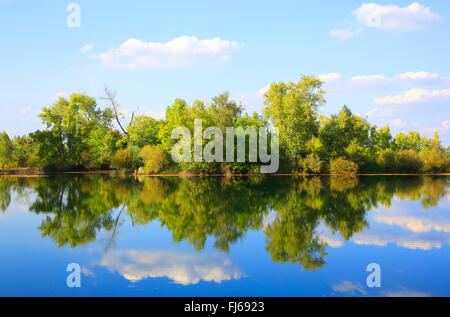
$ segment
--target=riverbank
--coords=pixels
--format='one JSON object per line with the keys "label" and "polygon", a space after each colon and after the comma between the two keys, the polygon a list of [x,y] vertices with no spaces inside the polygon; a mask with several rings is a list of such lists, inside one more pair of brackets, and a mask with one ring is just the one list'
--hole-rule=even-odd
{"label": "riverbank", "polygon": [[12,176],[31,177],[35,177],[59,174],[81,174],[85,175],[100,174],[104,174],[121,176],[126,175],[126,176],[153,177],[226,177],[271,176],[419,176],[423,175],[436,176],[450,176],[450,173],[367,173],[345,174],[340,174],[320,173],[316,174],[304,173],[279,173],[257,174],[244,174],[240,173],[232,174],[205,174],[183,173],[169,173],[147,174],[137,174],[129,172],[122,172],[115,170],[104,170],[82,171],[49,172],[39,171],[41,170],[25,169],[10,169],[8,170],[0,170],[0,176]]}

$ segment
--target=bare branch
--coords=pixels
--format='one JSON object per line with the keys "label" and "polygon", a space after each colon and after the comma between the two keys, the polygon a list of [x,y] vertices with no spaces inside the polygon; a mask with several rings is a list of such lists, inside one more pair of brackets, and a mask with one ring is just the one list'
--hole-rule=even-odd
{"label": "bare branch", "polygon": [[[116,120],[119,126],[123,132],[127,135],[128,135],[128,133],[123,127],[121,123],[119,118],[118,109],[121,106],[117,103],[116,98],[116,92],[109,89],[108,86],[105,85],[104,89],[105,93],[105,96],[101,98],[101,99],[109,101],[109,102],[113,109]],[[134,118],[134,113],[133,116]]]}

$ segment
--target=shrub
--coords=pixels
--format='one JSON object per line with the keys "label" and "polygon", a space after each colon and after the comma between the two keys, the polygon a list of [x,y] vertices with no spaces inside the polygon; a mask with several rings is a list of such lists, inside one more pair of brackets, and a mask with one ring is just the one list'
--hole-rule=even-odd
{"label": "shrub", "polygon": [[421,169],[423,165],[422,161],[417,152],[411,149],[407,150],[401,150],[396,153],[395,157],[395,161],[396,171],[408,173],[409,172],[419,172]]}
{"label": "shrub", "polygon": [[153,145],[146,145],[140,150],[139,155],[142,159],[144,163],[144,169],[146,173],[157,173],[163,170],[168,163],[165,152],[159,146]]}
{"label": "shrub", "polygon": [[323,165],[323,161],[321,161],[319,156],[316,154],[310,153],[306,158],[302,160],[300,164],[304,171],[310,173],[320,173],[322,170]]}
{"label": "shrub", "polygon": [[113,168],[119,169],[121,170],[130,168],[132,163],[132,156],[131,151],[127,148],[123,149],[120,149],[115,152],[111,160],[111,164]]}
{"label": "shrub", "polygon": [[382,167],[385,171],[392,172],[394,172],[396,167],[395,164],[395,152],[391,149],[385,149],[380,151],[377,160],[378,165]]}
{"label": "shrub", "polygon": [[423,171],[426,172],[443,172],[446,170],[447,160],[444,156],[441,150],[436,146],[434,147],[428,151],[424,151],[419,154],[423,162]]}
{"label": "shrub", "polygon": [[341,157],[338,158],[330,160],[330,173],[335,174],[354,174],[358,172],[358,164],[354,162],[345,159]]}

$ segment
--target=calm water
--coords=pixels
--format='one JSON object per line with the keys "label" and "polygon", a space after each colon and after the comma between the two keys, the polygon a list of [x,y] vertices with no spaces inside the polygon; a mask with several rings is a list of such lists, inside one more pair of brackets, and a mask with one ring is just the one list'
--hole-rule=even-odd
{"label": "calm water", "polygon": [[[207,178],[145,178],[69,175],[37,178],[0,177],[0,296],[300,296],[392,296],[399,295],[450,296],[450,177],[391,176],[387,177],[368,176],[357,178],[323,177]],[[77,262],[82,268],[81,288],[68,288],[66,284],[66,265]],[[366,266],[373,262],[381,266],[381,288],[368,288]]]}

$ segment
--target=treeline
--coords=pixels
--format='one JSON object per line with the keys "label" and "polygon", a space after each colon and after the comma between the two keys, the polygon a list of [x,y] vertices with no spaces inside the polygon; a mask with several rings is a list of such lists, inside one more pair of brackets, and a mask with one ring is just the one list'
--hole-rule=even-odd
{"label": "treeline", "polygon": [[0,134],[0,168],[23,168],[42,169],[47,171],[58,170],[115,169],[123,171],[146,173],[245,173],[250,174],[259,173],[259,163],[248,162],[248,150],[246,162],[221,163],[193,162],[174,163],[170,157],[172,147],[178,140],[171,139],[171,132],[176,127],[182,126],[194,130],[194,119],[202,119],[204,129],[211,126],[219,127],[225,133],[225,127],[262,128],[269,132],[272,126],[279,127],[280,141],[280,172],[353,174],[358,172],[393,173],[450,172],[450,147],[442,147],[437,132],[432,139],[411,131],[392,136],[389,126],[380,128],[367,122],[364,118],[353,114],[345,105],[337,115],[325,116],[319,115],[319,108],[325,104],[324,92],[321,80],[312,76],[302,76],[301,81],[273,83],[264,96],[264,113],[250,115],[244,112],[243,106],[230,99],[227,92],[213,98],[211,102],[196,101],[190,105],[183,99],[176,99],[173,104],[166,108],[165,119],[158,120],[149,116],[132,113],[130,122],[124,123],[114,93],[105,88],[107,107],[100,108],[95,99],[84,94],[72,94],[68,99],[61,97],[51,106],[43,108],[40,117],[46,128],[26,135],[11,138],[4,132]]}

